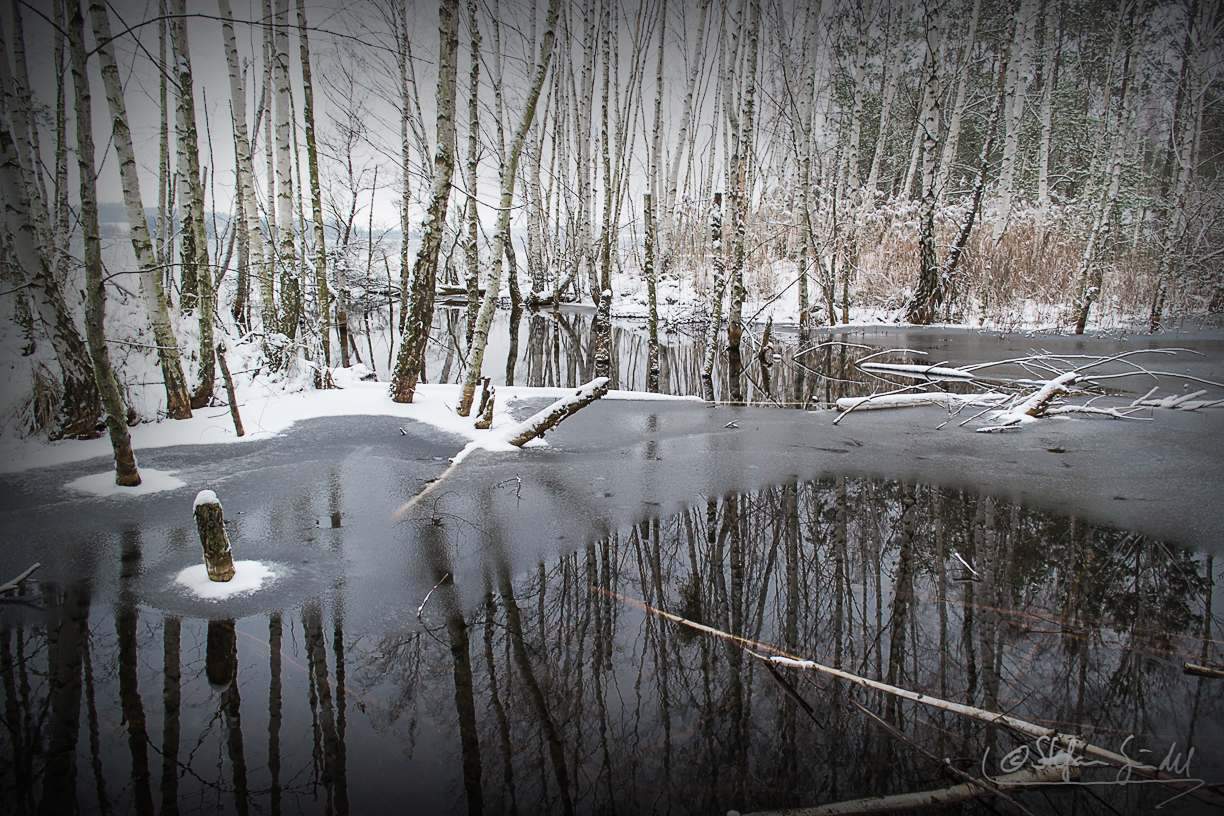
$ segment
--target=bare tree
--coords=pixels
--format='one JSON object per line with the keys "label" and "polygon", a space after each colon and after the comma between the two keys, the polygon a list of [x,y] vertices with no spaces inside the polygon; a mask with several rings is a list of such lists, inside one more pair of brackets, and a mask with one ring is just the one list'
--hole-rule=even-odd
{"label": "bare tree", "polygon": [[142,201],[138,174],[122,85],[115,56],[106,9],[101,0],[91,0],[89,7],[107,100],[112,120],[112,137],[118,160],[131,241],[142,276],[142,284],[153,330],[167,398],[167,415],[173,419],[191,418],[190,396],[183,371],[162,283],[160,266],[150,238]]}
{"label": "bare tree", "polygon": [[424,366],[424,352],[432,326],[438,262],[444,230],[454,164],[456,78],[458,45],[458,0],[444,0],[440,7],[438,80],[437,87],[437,143],[434,161],[434,176],[431,196],[422,227],[422,241],[414,264],[410,300],[404,309],[403,333],[391,384],[391,394],[394,401],[404,403],[412,402],[418,378]]}
{"label": "bare tree", "polygon": [[84,41],[84,22],[79,0],[72,0],[69,10],[68,32],[74,87],[81,204],[81,225],[83,234],[86,281],[86,335],[114,455],[117,485],[135,486],[141,483],[126,424],[127,416],[111,362],[104,329],[106,295],[99,236],[95,153],[92,132],[92,117]]}
{"label": "bare tree", "polygon": [[520,122],[515,132],[500,179],[500,196],[497,226],[493,242],[492,263],[486,284],[486,292],[476,327],[472,346],[468,353],[466,373],[457,413],[461,416],[469,416],[477,382],[481,375],[482,362],[497,301],[503,257],[510,242],[510,219],[517,167],[527,134],[534,120],[536,108],[552,56],[559,0],[550,0],[540,50]]}

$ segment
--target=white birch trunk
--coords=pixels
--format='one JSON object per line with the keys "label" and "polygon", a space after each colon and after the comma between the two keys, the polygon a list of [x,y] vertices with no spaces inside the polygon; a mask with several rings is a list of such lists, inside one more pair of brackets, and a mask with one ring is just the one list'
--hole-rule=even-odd
{"label": "white birch trunk", "polygon": [[936,181],[937,201],[942,201],[946,193],[957,151],[961,127],[968,100],[967,91],[970,68],[981,7],[981,0],[974,0],[965,45],[960,63],[960,76],[958,81],[956,97],[947,130]]}
{"label": "white birch trunk", "polygon": [[141,274],[142,285],[154,335],[167,398],[167,416],[172,419],[191,418],[190,396],[185,378],[161,280],[161,272],[149,233],[143,206],[136,163],[122,84],[115,56],[106,8],[102,0],[91,0],[89,7],[101,72],[112,122],[112,137],[119,165],[122,189],[132,245]]}

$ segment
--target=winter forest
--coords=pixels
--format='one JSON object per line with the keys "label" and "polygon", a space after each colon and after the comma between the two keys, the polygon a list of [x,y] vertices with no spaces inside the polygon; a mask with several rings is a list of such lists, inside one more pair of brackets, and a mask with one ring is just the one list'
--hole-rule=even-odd
{"label": "winter forest", "polygon": [[1216,580],[1224,510],[1224,0],[0,0],[0,581],[0,703],[0,813],[758,813],[998,812],[1083,814],[1216,813],[1224,804],[1224,580]]}
{"label": "winter forest", "polygon": [[797,6],[755,2],[576,2],[366,3],[316,8],[286,3],[50,6],[13,1],[4,22],[4,294],[9,432],[92,435],[100,417],[182,418],[220,394],[218,345],[270,371],[328,382],[328,368],[361,358],[407,402],[442,329],[434,321],[437,298],[466,305],[457,372],[470,403],[496,307],[594,305],[595,374],[608,375],[613,317],[646,318],[655,368],[660,323],[702,322],[703,373],[729,365],[733,396],[766,316],[794,324],[800,348],[815,328],[866,319],[1065,329],[1122,325],[1141,330],[1221,311],[1221,37],[1224,9],[1205,1],[826,0]]}

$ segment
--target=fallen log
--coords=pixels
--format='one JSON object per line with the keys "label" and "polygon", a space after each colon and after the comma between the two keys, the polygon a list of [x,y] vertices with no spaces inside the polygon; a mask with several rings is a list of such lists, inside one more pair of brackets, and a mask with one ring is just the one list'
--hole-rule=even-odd
{"label": "fallen log", "polygon": [[399,507],[391,516],[395,520],[402,518],[414,506],[439,488],[470,451],[483,448],[490,449],[508,445],[520,448],[533,439],[539,438],[581,409],[607,394],[610,381],[608,377],[599,377],[583,385],[571,395],[558,400],[520,423],[499,430],[490,436],[470,443],[452,459],[451,463],[439,477],[431,481],[411,499]]}
{"label": "fallen log", "polygon": [[41,567],[41,562],[36,562],[31,566],[26,569],[26,570],[16,577],[0,585],[0,595],[2,595],[19,590],[22,583],[26,581],[28,577]]}

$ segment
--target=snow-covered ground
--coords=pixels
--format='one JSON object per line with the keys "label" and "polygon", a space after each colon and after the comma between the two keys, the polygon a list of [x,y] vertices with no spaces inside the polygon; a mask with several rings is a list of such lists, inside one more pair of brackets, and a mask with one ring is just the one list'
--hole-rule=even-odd
{"label": "snow-covered ground", "polygon": [[[245,435],[237,437],[228,406],[223,405],[196,410],[191,419],[143,422],[129,429],[138,459],[142,450],[182,445],[258,442],[281,434],[296,423],[310,418],[360,415],[392,417],[422,422],[472,442],[500,439],[503,428],[516,421],[511,414],[515,402],[527,398],[560,398],[571,395],[575,389],[498,386],[493,425],[488,431],[473,428],[478,416],[462,417],[455,412],[462,386],[451,384],[421,384],[411,405],[392,402],[386,382],[363,381],[369,370],[359,364],[352,367],[332,369],[337,388],[319,390],[310,386],[310,376],[277,380],[264,375],[236,377],[236,394]],[[11,433],[0,438],[0,474],[98,458],[109,461],[113,452],[107,435],[91,440],[62,440],[48,443],[40,434],[22,439]],[[113,471],[104,471],[70,483],[69,488],[101,495],[134,495],[179,487],[183,483],[160,471],[141,472],[147,483],[135,488],[120,488],[113,484]],[[604,399],[688,399],[640,392],[612,391]]]}

